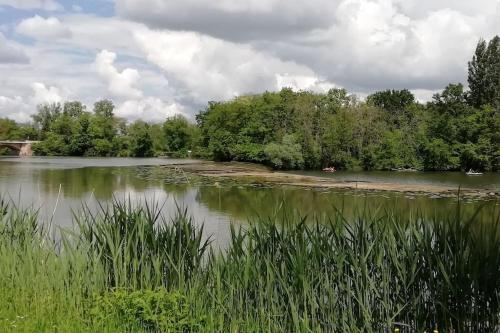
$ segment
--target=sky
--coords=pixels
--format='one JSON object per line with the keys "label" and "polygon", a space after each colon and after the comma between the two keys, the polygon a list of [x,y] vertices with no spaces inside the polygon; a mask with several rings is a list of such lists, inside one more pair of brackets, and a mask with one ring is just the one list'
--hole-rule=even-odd
{"label": "sky", "polygon": [[23,122],[29,121],[38,104],[80,100],[91,109],[94,102],[104,98],[112,99],[116,105],[115,114],[131,121],[139,119],[156,122],[177,114],[182,114],[192,119],[209,101],[230,99],[238,95],[280,90],[284,87],[322,92],[334,87],[343,88],[362,97],[378,90],[409,88],[419,100],[425,101],[449,83],[466,82],[467,64],[479,39],[489,39],[500,32],[500,0],[189,0],[0,0],[0,116]]}

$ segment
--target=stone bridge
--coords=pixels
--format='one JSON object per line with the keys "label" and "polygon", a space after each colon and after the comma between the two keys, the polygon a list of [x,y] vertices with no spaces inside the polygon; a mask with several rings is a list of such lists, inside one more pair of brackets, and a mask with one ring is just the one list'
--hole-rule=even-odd
{"label": "stone bridge", "polygon": [[8,140],[6,141],[0,141],[0,148],[9,148],[15,151],[19,151],[19,156],[32,156],[33,152],[31,148],[33,143],[41,142],[39,141],[14,141]]}

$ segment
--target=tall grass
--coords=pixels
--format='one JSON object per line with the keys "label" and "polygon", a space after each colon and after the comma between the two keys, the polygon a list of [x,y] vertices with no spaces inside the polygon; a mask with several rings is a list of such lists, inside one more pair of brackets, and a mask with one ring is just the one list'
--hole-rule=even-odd
{"label": "tall grass", "polygon": [[161,286],[171,289],[182,286],[184,282],[189,280],[202,266],[203,255],[209,245],[209,240],[203,240],[203,228],[196,228],[194,222],[188,217],[187,210],[178,210],[176,217],[170,220],[164,219],[159,205],[145,201],[143,206],[135,206],[129,202],[114,201],[110,206],[103,206],[95,213],[86,206],[76,215],[74,219],[79,229],[79,241],[90,249],[92,256],[96,256],[107,272],[106,281],[107,285],[114,288],[121,287],[136,289],[153,288]]}
{"label": "tall grass", "polygon": [[487,223],[480,223],[474,214],[465,216],[459,206],[444,218],[424,219],[416,212],[410,217],[391,211],[373,215],[367,211],[359,212],[353,220],[346,220],[341,212],[311,223],[292,214],[279,214],[280,218],[261,218],[239,228],[231,228],[229,244],[222,250],[212,249],[203,232],[181,209],[174,219],[164,219],[159,206],[145,203],[141,205],[115,201],[95,212],[85,207],[75,215],[76,232],[63,230],[58,240],[51,240],[37,222],[36,212],[17,209],[8,203],[0,202],[0,331],[13,331],[21,325],[27,331],[80,331],[118,331],[300,332],[384,332],[399,328],[401,332],[421,332],[437,329],[441,332],[492,332],[500,330],[500,213],[494,214]]}

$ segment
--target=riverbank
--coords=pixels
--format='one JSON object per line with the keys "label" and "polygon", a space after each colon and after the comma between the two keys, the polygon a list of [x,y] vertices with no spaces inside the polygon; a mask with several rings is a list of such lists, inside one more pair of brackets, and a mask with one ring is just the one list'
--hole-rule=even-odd
{"label": "riverbank", "polygon": [[[254,183],[312,188],[335,189],[354,189],[368,191],[386,191],[433,195],[450,197],[449,196],[457,196],[458,187],[442,185],[422,184],[390,182],[356,181],[341,181],[327,177],[295,174],[286,172],[274,171],[264,166],[249,163],[229,162],[217,162],[202,161],[194,163],[181,163],[163,166],[164,168],[176,171],[181,171],[187,175],[194,175],[214,179],[214,181],[225,180],[231,180]],[[477,188],[461,187],[459,192],[464,196],[495,199],[500,197],[500,189],[481,189]]]}

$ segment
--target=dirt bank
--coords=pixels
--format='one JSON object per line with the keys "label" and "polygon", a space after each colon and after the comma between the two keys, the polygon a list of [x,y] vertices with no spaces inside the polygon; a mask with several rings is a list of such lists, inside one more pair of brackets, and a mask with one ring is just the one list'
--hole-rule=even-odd
{"label": "dirt bank", "polygon": [[[231,162],[231,163],[202,162],[198,163],[194,163],[170,165],[164,167],[190,174],[210,178],[214,178],[215,181],[227,179],[255,183],[320,188],[356,189],[370,191],[382,191],[411,192],[442,195],[449,196],[455,196],[458,189],[454,187],[425,184],[408,184],[384,182],[368,182],[338,181],[331,178],[300,175],[274,171],[262,166],[252,164]],[[500,197],[500,193],[488,190],[461,188],[461,195],[479,197],[489,197],[496,198]]]}

